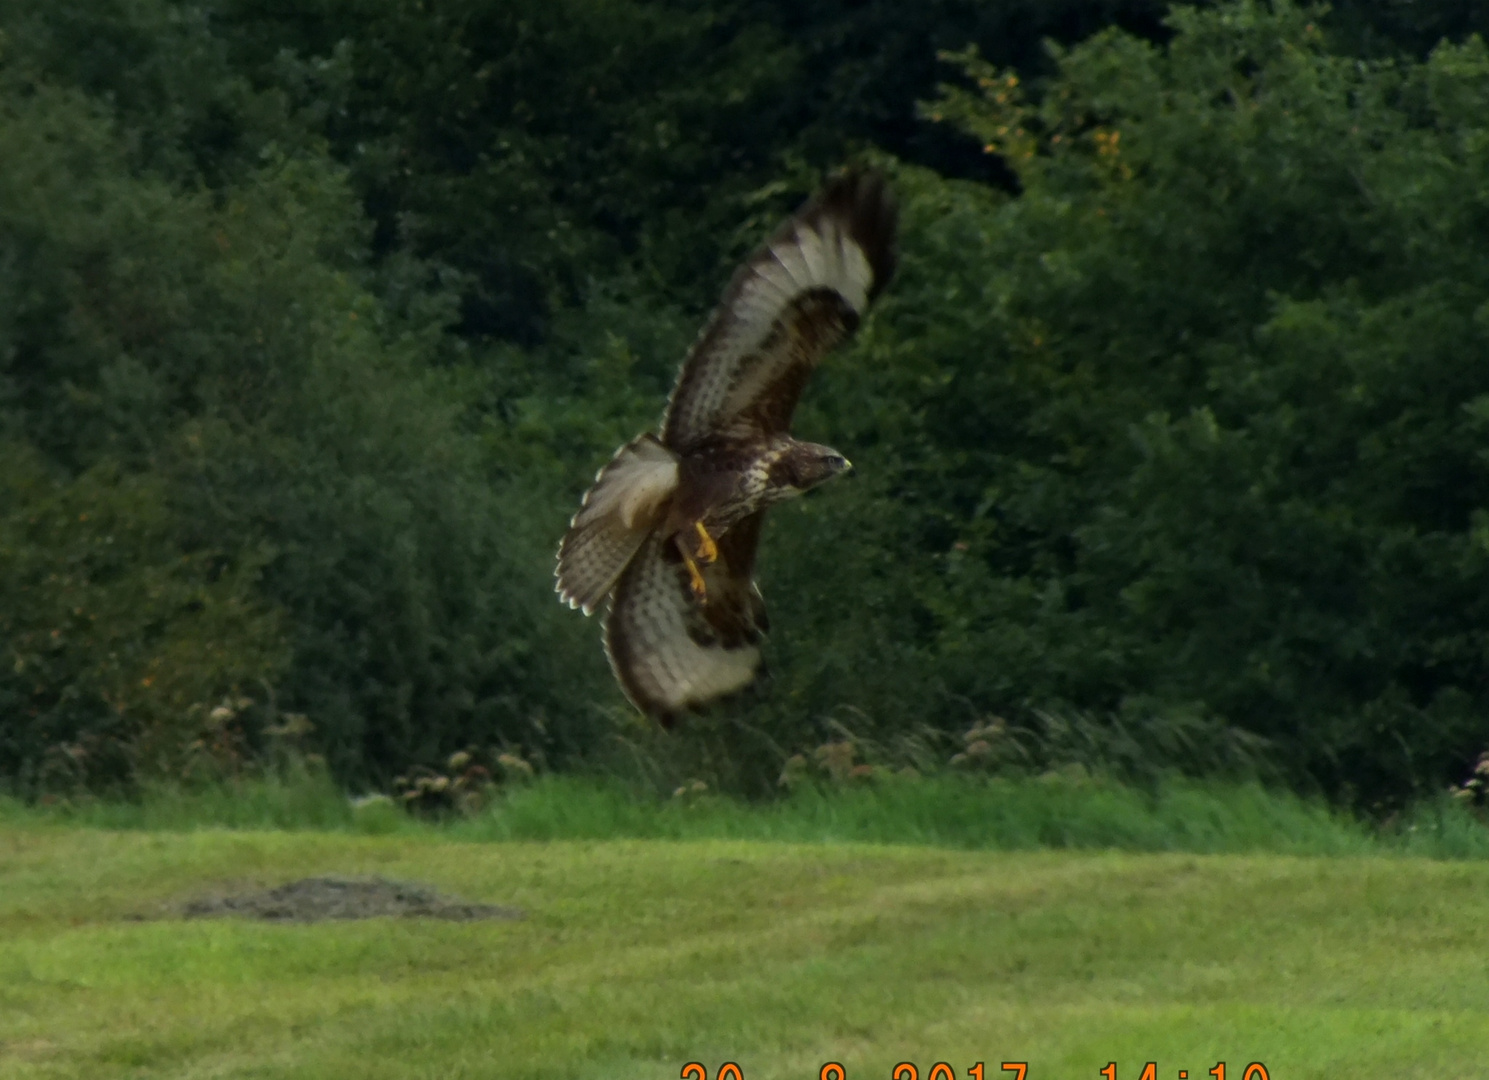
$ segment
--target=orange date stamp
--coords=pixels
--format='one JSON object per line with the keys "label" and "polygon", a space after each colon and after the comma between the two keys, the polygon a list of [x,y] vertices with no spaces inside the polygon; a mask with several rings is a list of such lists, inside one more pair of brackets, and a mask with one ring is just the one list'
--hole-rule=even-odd
{"label": "orange date stamp", "polygon": [[[988,1073],[989,1066],[979,1061],[965,1069],[968,1080],[1031,1080],[1028,1062],[1005,1061],[998,1064],[999,1072]],[[1190,1080],[1190,1071],[1182,1068],[1160,1074],[1157,1062],[1149,1061],[1143,1064],[1136,1080]],[[1238,1078],[1231,1074],[1229,1080],[1271,1080],[1266,1065],[1254,1060],[1243,1067]],[[936,1062],[925,1075],[924,1080],[958,1080],[958,1072],[948,1062]],[[894,1066],[889,1080],[921,1080],[921,1073],[916,1063],[905,1061]],[[712,1080],[745,1080],[743,1068],[734,1062],[723,1062],[712,1076]],[[841,1063],[828,1061],[819,1070],[818,1080],[848,1080],[847,1070]],[[680,1080],[711,1080],[707,1066],[699,1062],[690,1062],[682,1067]],[[1227,1064],[1221,1060],[1203,1073],[1194,1073],[1194,1080],[1228,1080]],[[1098,1070],[1100,1080],[1119,1080],[1118,1064],[1114,1060]]]}

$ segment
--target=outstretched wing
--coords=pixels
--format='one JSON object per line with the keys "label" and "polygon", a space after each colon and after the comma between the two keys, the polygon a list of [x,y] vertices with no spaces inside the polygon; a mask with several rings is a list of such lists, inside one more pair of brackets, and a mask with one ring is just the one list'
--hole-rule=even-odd
{"label": "outstretched wing", "polygon": [[876,172],[852,172],[835,179],[792,217],[738,270],[685,361],[663,422],[662,443],[679,451],[715,435],[769,435],[785,431],[808,376],[824,355],[852,334],[872,300],[894,273],[897,211],[883,176]]}
{"label": "outstretched wing", "polygon": [[760,641],[767,627],[763,602],[751,579],[762,512],[735,524],[719,541],[719,558],[704,570],[709,602],[701,605],[692,594],[688,575],[673,543],[653,533],[633,558],[615,588],[605,626],[605,646],[611,665],[625,693],[637,707],[669,724],[675,714],[744,688],[755,679],[761,663]]}

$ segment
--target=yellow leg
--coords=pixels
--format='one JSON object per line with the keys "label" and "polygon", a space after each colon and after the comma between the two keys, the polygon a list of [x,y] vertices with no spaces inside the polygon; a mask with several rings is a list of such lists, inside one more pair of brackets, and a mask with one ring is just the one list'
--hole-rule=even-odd
{"label": "yellow leg", "polygon": [[694,523],[694,529],[698,538],[697,552],[692,551],[680,533],[676,539],[677,546],[689,574],[691,590],[696,600],[701,604],[707,603],[707,586],[699,565],[708,566],[718,559],[718,546],[701,521]]}
{"label": "yellow leg", "polygon": [[690,576],[690,584],[695,599],[700,603],[706,603],[707,597],[706,582],[695,560],[685,549],[682,553],[683,560]]}
{"label": "yellow leg", "polygon": [[697,521],[694,526],[699,538],[697,559],[706,565],[715,562],[718,557],[718,550],[716,542],[707,530],[702,521]]}

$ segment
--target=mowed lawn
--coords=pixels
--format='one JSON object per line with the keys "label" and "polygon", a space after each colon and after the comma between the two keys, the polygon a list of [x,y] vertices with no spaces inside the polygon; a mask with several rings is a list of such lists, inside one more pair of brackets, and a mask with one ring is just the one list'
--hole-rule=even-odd
{"label": "mowed lawn", "polygon": [[[992,1080],[1004,1061],[1027,1061],[1029,1080],[1098,1079],[1109,1061],[1129,1080],[1154,1060],[1161,1080],[1204,1079],[1220,1060],[1232,1080],[1260,1061],[1271,1080],[1489,1076],[1489,864],[1399,858],[953,852],[924,848],[717,841],[467,842],[435,837],[222,831],[155,833],[21,825],[0,830],[0,1077],[676,1078],[685,1062],[737,1063],[748,1080],[817,1078],[825,1061],[841,1062],[849,1078],[888,1078],[898,1062],[951,1063],[960,1078],[979,1060]],[[522,907],[524,922],[457,923],[413,919],[295,925],[159,917],[173,902],[236,884],[266,886],[324,873],[424,881],[468,900]]]}

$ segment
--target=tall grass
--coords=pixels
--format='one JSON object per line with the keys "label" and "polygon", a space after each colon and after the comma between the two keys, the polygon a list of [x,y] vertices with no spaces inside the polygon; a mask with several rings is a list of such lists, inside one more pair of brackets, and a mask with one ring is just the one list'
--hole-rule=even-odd
{"label": "tall grass", "polygon": [[749,804],[707,793],[670,799],[639,793],[613,781],[552,776],[506,791],[475,817],[436,820],[411,816],[385,799],[355,804],[321,772],[294,768],[281,774],[196,789],[154,787],[134,801],[84,800],[35,807],[0,798],[0,825],[65,824],[110,829],[183,831],[204,828],[329,830],[359,833],[425,834],[472,842],[639,838],[672,839],[737,839],[806,843],[858,842],[1001,850],[1048,848],[1215,853],[1264,852],[1319,855],[1390,853],[1451,859],[1489,858],[1489,830],[1467,810],[1446,799],[1420,804],[1385,831],[1313,801],[1253,784],[1171,780],[1150,792],[1099,779],[1056,777],[982,780],[938,777],[829,788],[806,787],[771,803]]}
{"label": "tall grass", "polygon": [[1370,850],[1374,842],[1368,830],[1326,808],[1256,786],[1170,782],[1153,795],[1112,783],[998,779],[982,783],[955,778],[931,778],[846,788],[806,788],[776,802],[751,807],[722,797],[644,801],[615,786],[552,779],[509,794],[493,812],[451,827],[453,833],[475,839],[605,839],[616,836],[680,839],[721,838],[800,842],[858,842],[926,845],[967,849],[1108,848],[1142,851],[1349,853]]}

